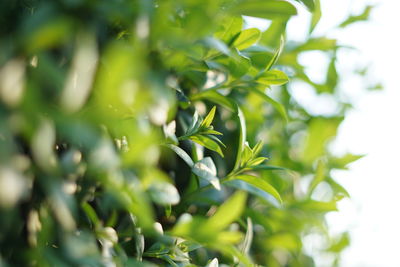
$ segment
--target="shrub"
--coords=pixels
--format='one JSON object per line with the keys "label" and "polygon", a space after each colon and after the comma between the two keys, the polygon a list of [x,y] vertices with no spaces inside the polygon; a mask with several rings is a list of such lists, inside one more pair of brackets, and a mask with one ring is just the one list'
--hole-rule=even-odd
{"label": "shrub", "polygon": [[[324,37],[310,37],[305,43],[290,43],[284,47],[285,28],[288,21],[297,11],[293,4],[285,1],[171,0],[92,1],[76,0],[24,0],[0,2],[0,100],[0,266],[149,266],[153,265],[188,266],[222,265],[313,266],[313,260],[303,247],[303,238],[309,233],[318,233],[328,241],[323,250],[337,254],[349,242],[346,234],[335,239],[328,236],[323,214],[336,210],[336,202],[349,194],[330,175],[331,169],[343,169],[359,156],[334,157],[327,149],[328,141],[334,137],[349,105],[337,99],[338,111],[327,117],[313,115],[295,101],[288,84],[289,79],[301,80],[312,86],[318,94],[326,94],[333,98],[337,93],[338,76],[335,66],[338,46],[335,40]],[[330,57],[325,83],[317,84],[308,77],[298,59],[303,52],[319,50]],[[266,31],[245,27],[243,15],[268,19],[271,23]],[[312,14],[311,32],[320,18],[319,1],[301,0]],[[318,198],[317,190],[329,192],[327,198]]]}

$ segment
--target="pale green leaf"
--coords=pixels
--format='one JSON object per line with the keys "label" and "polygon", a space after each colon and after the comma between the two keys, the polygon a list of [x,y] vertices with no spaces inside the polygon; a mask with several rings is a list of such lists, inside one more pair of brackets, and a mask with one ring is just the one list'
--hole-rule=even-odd
{"label": "pale green leaf", "polygon": [[218,190],[222,189],[221,188],[219,180],[217,176],[217,171],[214,163],[210,157],[206,157],[201,160],[195,163],[192,169],[193,173],[202,178],[206,180],[211,184]]}
{"label": "pale green leaf", "polygon": [[220,230],[224,229],[240,217],[244,209],[246,201],[247,195],[244,191],[238,191],[233,195],[219,207],[217,211],[207,222],[207,226],[211,228]]}
{"label": "pale green leaf", "polygon": [[182,149],[175,145],[169,144],[165,146],[169,147],[171,149],[183,160],[191,167],[193,167],[194,163],[190,156]]}
{"label": "pale green leaf", "polygon": [[243,30],[233,43],[233,46],[237,48],[238,50],[242,50],[247,48],[257,42],[261,35],[261,31],[256,28],[252,28],[244,30]]}
{"label": "pale green leaf", "polygon": [[203,120],[200,126],[203,127],[209,127],[211,124],[213,120],[215,115],[216,107],[214,106]]}
{"label": "pale green leaf", "polygon": [[265,71],[265,72],[258,76],[257,81],[258,83],[269,86],[270,85],[283,85],[289,82],[289,78],[288,77],[284,72],[277,70],[268,70],[270,71]]}
{"label": "pale green leaf", "polygon": [[297,14],[297,10],[293,5],[288,2],[284,1],[274,0],[265,1],[259,0],[252,1],[245,1],[237,4],[233,10],[234,13],[248,16],[264,18],[269,19],[288,19],[289,17]]}
{"label": "pale green leaf", "polygon": [[255,176],[247,175],[241,175],[231,178],[230,180],[238,179],[248,183],[262,190],[271,195],[281,203],[282,203],[282,200],[280,195],[278,191],[271,185],[267,182],[261,178]]}
{"label": "pale green leaf", "polygon": [[251,91],[255,93],[264,99],[264,100],[272,105],[284,119],[287,123],[288,120],[288,117],[284,106],[278,102],[274,100],[270,97],[261,91],[255,88],[247,88]]}

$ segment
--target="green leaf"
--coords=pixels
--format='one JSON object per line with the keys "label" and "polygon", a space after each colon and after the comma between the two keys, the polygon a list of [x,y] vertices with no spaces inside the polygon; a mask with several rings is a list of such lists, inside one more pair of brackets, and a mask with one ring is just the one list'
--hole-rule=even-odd
{"label": "green leaf", "polygon": [[250,59],[252,65],[257,68],[261,70],[262,69],[266,69],[267,65],[271,62],[274,55],[274,53],[270,50],[265,47],[257,45],[254,45],[241,52],[244,55]]}
{"label": "green leaf", "polygon": [[240,166],[240,164],[242,160],[242,154],[244,150],[246,138],[246,124],[244,115],[242,111],[239,106],[236,106],[238,119],[238,123],[240,127],[239,139],[238,146],[237,154],[235,163],[234,168],[234,170],[237,170]]}
{"label": "green leaf", "polygon": [[328,141],[336,135],[337,129],[339,125],[343,119],[343,117],[337,117],[329,118],[317,117],[312,119],[309,125],[308,134],[304,147],[302,158],[304,161],[310,163],[325,153],[325,148]]}
{"label": "green leaf", "polygon": [[245,237],[243,241],[240,245],[240,249],[243,254],[248,255],[250,250],[251,245],[253,238],[253,225],[252,221],[250,217],[247,217],[247,228]]}
{"label": "green leaf", "polygon": [[315,4],[314,0],[296,0],[296,1],[304,4],[310,11],[314,11],[315,7]]}
{"label": "green leaf", "polygon": [[329,163],[332,168],[343,169],[347,169],[347,165],[364,157],[364,155],[356,155],[348,153],[341,157],[334,157],[330,159],[329,158]]}
{"label": "green leaf", "polygon": [[243,50],[249,47],[255,43],[257,42],[261,35],[261,31],[256,28],[251,28],[249,29],[243,30],[233,43],[234,48],[235,47],[239,50]]}
{"label": "green leaf", "polygon": [[294,50],[295,52],[310,51],[315,50],[322,51],[326,51],[333,50],[337,48],[337,43],[336,39],[331,39],[324,37],[317,37],[319,38],[314,38],[310,39],[305,43],[299,46]]}
{"label": "green leaf", "polygon": [[273,85],[283,85],[289,82],[289,78],[288,77],[284,72],[277,70],[268,70],[270,71],[265,71],[265,72],[258,76],[256,81],[261,84],[268,85],[266,86]]}
{"label": "green leaf", "polygon": [[283,171],[284,170],[288,170],[288,169],[280,167],[275,166],[263,165],[256,165],[258,166],[253,166],[252,169],[255,170],[279,170]]}
{"label": "green leaf", "polygon": [[314,177],[310,184],[308,192],[309,192],[310,196],[311,194],[317,186],[320,183],[325,179],[326,171],[326,164],[322,159],[318,161]]}
{"label": "green leaf", "polygon": [[308,200],[304,202],[298,204],[298,208],[305,211],[308,210],[312,212],[323,213],[324,213],[332,211],[337,211],[336,201],[324,202],[312,200]]}
{"label": "green leaf", "polygon": [[227,66],[227,68],[232,76],[236,78],[242,77],[243,75],[247,74],[250,67],[251,67],[251,63],[250,59],[241,55],[235,55],[237,56],[230,57]]}
{"label": "green leaf", "polygon": [[278,112],[286,122],[288,121],[288,117],[285,109],[283,105],[276,101],[271,98],[267,95],[261,91],[255,88],[248,88],[248,90],[249,90],[260,96],[262,98],[267,102],[271,104]]}
{"label": "green leaf", "polygon": [[333,93],[334,92],[339,80],[339,77],[336,68],[336,63],[335,65],[336,59],[335,57],[331,59],[328,69],[326,81],[326,86],[329,91],[329,93]]}
{"label": "green leaf", "polygon": [[271,185],[267,182],[261,178],[255,176],[247,175],[241,175],[228,179],[230,180],[234,180],[236,179],[241,180],[254,186],[273,196],[273,197],[281,203],[282,203],[282,200],[280,195],[276,189]]}
{"label": "green leaf", "polygon": [[154,202],[163,205],[174,205],[179,203],[180,199],[180,198],[179,194],[176,188],[171,184],[167,182],[159,181],[158,181],[154,183],[153,182],[149,189],[149,193],[151,197]]}
{"label": "green leaf", "polygon": [[234,179],[232,180],[227,180],[223,182],[224,185],[230,187],[245,191],[253,195],[258,197],[263,200],[264,200],[274,207],[280,207],[281,205],[272,195],[257,187],[244,181],[238,179]]}
{"label": "green leaf", "polygon": [[218,143],[209,137],[201,135],[196,135],[194,136],[190,136],[189,139],[211,150],[216,152],[222,157],[224,156],[222,151]]}
{"label": "green leaf", "polygon": [[279,45],[274,54],[272,58],[268,64],[267,63],[266,70],[269,71],[272,67],[277,61],[279,57],[283,50],[285,42],[284,36],[282,35],[281,34]]}
{"label": "green leaf", "polygon": [[217,176],[217,171],[214,163],[210,157],[206,157],[201,160],[195,163],[192,169],[193,173],[211,183],[217,190],[221,190],[221,188],[219,180]]}
{"label": "green leaf", "polygon": [[257,156],[260,152],[262,149],[264,145],[264,143],[261,139],[260,142],[259,140],[255,146],[254,146],[252,150],[253,156]]}
{"label": "green leaf", "polygon": [[223,28],[214,35],[214,36],[219,39],[223,41],[228,45],[230,45],[235,38],[239,35],[242,29],[243,25],[243,18],[240,16],[230,16],[226,18],[221,22],[222,27]]}
{"label": "green leaf", "polygon": [[252,151],[247,142],[246,141],[243,149],[243,151],[241,161],[241,167],[245,165],[250,159],[251,161],[252,155],[253,157]]}
{"label": "green leaf", "polygon": [[197,111],[195,111],[192,119],[192,123],[191,124],[187,130],[185,135],[190,135],[196,132],[198,129],[201,123],[201,118],[199,116]]}
{"label": "green leaf", "polygon": [[201,100],[208,100],[213,102],[214,103],[221,105],[231,111],[235,111],[236,109],[235,105],[232,100],[228,97],[222,95],[215,90],[205,90],[207,91],[202,91],[192,96],[191,99],[192,101]]}
{"label": "green leaf", "polygon": [[285,33],[287,22],[286,20],[281,19],[279,20],[273,20],[272,22],[266,31],[264,31],[259,42],[263,45],[267,46],[268,47],[279,47],[279,43],[281,42],[282,38],[285,34]]}
{"label": "green leaf", "polygon": [[276,0],[263,1],[259,0],[253,1],[245,1],[238,4],[234,6],[233,13],[238,14],[249,16],[269,19],[273,20],[278,19],[282,19],[287,20],[289,17],[297,14],[296,8],[291,4],[289,2]]}
{"label": "green leaf", "polygon": [[351,16],[344,21],[338,26],[341,28],[343,28],[354,23],[362,21],[365,21],[369,19],[371,11],[373,8],[373,6],[369,5],[370,6],[366,6],[366,7],[360,15],[352,16]]}
{"label": "green leaf", "polygon": [[249,161],[247,165],[250,167],[258,166],[260,164],[266,160],[268,159],[265,157],[258,157],[256,158],[255,158]]}
{"label": "green leaf", "polygon": [[200,126],[203,127],[209,127],[211,124],[213,120],[215,115],[216,107],[214,106],[203,120]]}
{"label": "green leaf", "polygon": [[350,245],[350,237],[348,233],[343,233],[345,234],[340,235],[340,237],[333,241],[333,242],[327,250],[326,248],[326,251],[335,253],[339,253],[344,249]]}
{"label": "green leaf", "polygon": [[213,216],[209,218],[206,224],[208,228],[209,227],[213,229],[221,230],[225,228],[239,218],[243,211],[245,206],[247,195],[244,191],[238,191],[221,205]]}
{"label": "green leaf", "polygon": [[189,167],[193,167],[194,163],[190,156],[182,149],[176,145],[168,144],[166,146],[173,150],[179,157],[187,163]]}
{"label": "green leaf", "polygon": [[316,26],[320,20],[321,16],[321,11],[320,0],[315,0],[315,6],[314,10],[312,14],[310,26],[309,33],[312,33]]}

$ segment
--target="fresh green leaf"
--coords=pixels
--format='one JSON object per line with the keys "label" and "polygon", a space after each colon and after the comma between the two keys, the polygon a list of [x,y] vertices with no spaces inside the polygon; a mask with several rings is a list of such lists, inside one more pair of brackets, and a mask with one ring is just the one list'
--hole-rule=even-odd
{"label": "fresh green leaf", "polygon": [[243,50],[249,47],[255,43],[257,42],[261,35],[261,31],[256,28],[251,28],[249,29],[243,30],[235,40],[233,43],[233,46],[239,50]]}
{"label": "fresh green leaf", "polygon": [[237,120],[240,127],[239,138],[237,154],[235,163],[234,170],[237,170],[240,166],[240,164],[242,160],[242,154],[244,150],[246,139],[246,127],[245,118],[243,113],[239,106],[236,107],[237,113]]}
{"label": "fresh green leaf", "polygon": [[289,82],[289,79],[285,73],[281,71],[277,70],[268,70],[270,71],[266,71],[257,77],[257,82],[261,84],[268,85],[266,86],[273,85],[283,85]]}
{"label": "fresh green leaf", "polygon": [[315,3],[314,0],[297,0],[295,1],[300,2],[304,4],[310,11],[314,11],[315,7]]}
{"label": "fresh green leaf", "polygon": [[352,16],[351,16],[344,21],[338,26],[342,28],[347,27],[347,26],[357,22],[369,20],[370,14],[373,8],[373,6],[369,5],[367,6],[366,6],[362,13],[360,15]]}
{"label": "fresh green leaf", "polygon": [[252,1],[244,1],[236,5],[233,10],[234,13],[249,16],[270,19],[274,20],[275,19],[283,19],[287,20],[289,17],[297,14],[297,10],[293,5],[288,2],[284,1],[273,0],[267,1],[256,0]]}
{"label": "fresh green leaf", "polygon": [[210,127],[211,124],[213,120],[215,115],[216,107],[214,106],[203,120],[200,126],[203,127]]}
{"label": "fresh green leaf", "polygon": [[241,180],[254,186],[262,190],[271,195],[277,200],[281,203],[282,203],[282,200],[280,195],[277,190],[273,187],[267,182],[261,178],[255,176],[247,175],[239,175],[229,179],[230,180],[234,180],[236,179]]}
{"label": "fresh green leaf", "polygon": [[194,136],[190,136],[189,139],[207,148],[218,153],[221,157],[223,157],[223,153],[218,143],[209,137],[201,135],[196,135]]}
{"label": "fresh green leaf", "polygon": [[278,102],[274,100],[270,97],[261,91],[255,88],[248,88],[248,89],[256,94],[272,105],[284,119],[287,123],[288,119],[288,117],[285,109],[283,105]]}
{"label": "fresh green leaf", "polygon": [[221,105],[231,111],[235,111],[235,105],[231,99],[229,97],[222,95],[215,90],[205,90],[192,96],[191,100],[193,101],[200,100],[208,100],[213,102],[213,103]]}
{"label": "fresh green leaf", "polygon": [[314,11],[313,10],[310,26],[309,33],[312,33],[315,28],[320,20],[321,18],[321,9],[320,0],[315,0],[315,4]]}
{"label": "fresh green leaf", "polygon": [[225,228],[239,218],[243,211],[246,203],[247,194],[242,191],[238,191],[233,195],[219,207],[217,211],[213,216],[209,218],[207,222],[207,226],[211,228],[221,230]]}

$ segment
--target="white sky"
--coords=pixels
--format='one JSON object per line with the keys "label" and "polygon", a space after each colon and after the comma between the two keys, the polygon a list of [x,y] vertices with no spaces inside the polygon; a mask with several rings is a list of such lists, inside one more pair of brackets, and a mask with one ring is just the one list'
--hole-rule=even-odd
{"label": "white sky", "polygon": [[[358,48],[359,52],[343,52],[338,59],[344,80],[342,86],[346,95],[352,99],[355,109],[349,113],[340,129],[338,138],[333,145],[333,150],[341,152],[351,152],[357,154],[367,154],[366,157],[351,165],[350,171],[335,173],[334,177],[351,192],[352,199],[343,201],[339,204],[340,212],[328,214],[328,221],[333,232],[339,232],[346,229],[350,230],[352,241],[350,248],[345,249],[341,266],[346,267],[391,267],[400,266],[399,252],[400,246],[400,192],[400,173],[397,164],[399,164],[400,138],[399,116],[400,112],[399,68],[400,56],[400,14],[400,0],[377,0],[373,1],[361,0],[322,0],[323,18],[317,32],[323,33],[339,23],[349,12],[360,13],[364,5],[375,2],[379,5],[373,10],[371,22],[355,24],[344,30],[330,32],[329,36],[338,38],[340,43],[351,45]],[[363,80],[347,77],[346,70],[365,64],[372,65],[371,73]],[[291,24],[289,29],[293,38],[301,39],[303,33],[300,25],[307,24],[307,15],[302,12]],[[370,80],[384,83],[385,91],[363,93],[363,88]],[[299,88],[298,94],[309,95],[303,101],[319,109],[312,94],[304,88]],[[311,56],[315,62],[323,60],[316,54]],[[323,261],[316,266],[324,266]],[[317,69],[310,72],[318,73]],[[329,108],[324,110],[329,113]]]}

